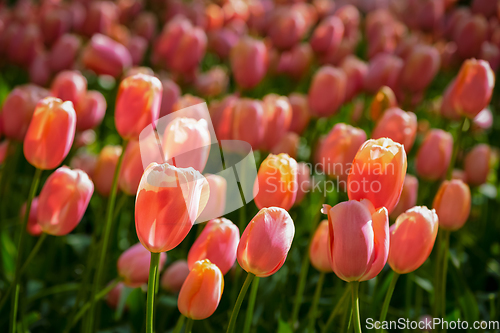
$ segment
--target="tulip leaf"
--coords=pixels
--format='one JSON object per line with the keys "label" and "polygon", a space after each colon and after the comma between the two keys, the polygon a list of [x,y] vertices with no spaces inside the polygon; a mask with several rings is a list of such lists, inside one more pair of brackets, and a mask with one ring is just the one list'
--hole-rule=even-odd
{"label": "tulip leaf", "polygon": [[277,333],[292,333],[293,331],[289,324],[281,319],[279,319],[278,328]]}

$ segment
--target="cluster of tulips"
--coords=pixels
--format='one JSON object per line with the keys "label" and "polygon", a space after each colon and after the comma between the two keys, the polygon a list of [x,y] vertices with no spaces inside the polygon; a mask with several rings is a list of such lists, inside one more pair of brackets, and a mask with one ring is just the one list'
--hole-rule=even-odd
{"label": "cluster of tulips", "polygon": [[[155,332],[258,332],[259,279],[270,277],[287,284],[282,296],[261,288],[262,298],[281,298],[265,327],[271,332],[363,331],[363,301],[377,307],[378,321],[386,321],[399,276],[414,274],[433,254],[428,307],[421,299],[411,316],[430,315],[441,318],[461,316],[447,290],[449,260],[460,261],[450,243],[451,232],[461,233],[474,205],[487,211],[483,196],[497,197],[497,158],[494,114],[495,71],[500,64],[500,0],[473,0],[471,7],[460,7],[452,0],[355,1],[181,0],[40,1],[21,0],[10,6],[0,5],[0,83],[5,89],[0,89],[0,236],[1,242],[0,327],[9,326],[9,332],[72,331],[96,332],[113,323],[103,318],[104,298],[120,323],[133,327],[121,314],[142,304],[138,331]],[[43,322],[43,308],[27,320],[33,263],[52,260],[48,250],[70,234],[89,236],[79,259],[87,263],[71,263],[71,282],[79,283],[76,292],[57,305],[60,323]],[[227,179],[209,168],[213,154],[239,151],[234,143],[245,142],[258,170],[248,192],[240,187],[244,202],[234,214],[227,206],[233,194]],[[176,295],[178,321],[164,322],[158,309],[162,294]],[[322,301],[326,283],[341,285],[345,292],[335,292],[333,307]],[[358,283],[372,280],[385,296],[383,303],[374,296]],[[130,237],[127,224],[119,222],[122,215],[135,221],[135,232]],[[285,262],[294,250],[300,258],[287,266]],[[495,319],[495,297],[489,304],[490,319]],[[217,324],[194,323],[217,315]],[[246,303],[245,322],[237,315]],[[141,296],[130,301],[131,290],[138,290]],[[307,296],[310,280],[315,286],[311,298]],[[310,264],[318,271],[311,281]],[[326,279],[332,271],[340,279]]]}

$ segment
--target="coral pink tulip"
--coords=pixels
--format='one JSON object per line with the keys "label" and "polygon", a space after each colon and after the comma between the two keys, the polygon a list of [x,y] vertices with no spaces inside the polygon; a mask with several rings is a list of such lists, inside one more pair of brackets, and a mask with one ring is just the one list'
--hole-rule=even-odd
{"label": "coral pink tulip", "polygon": [[55,43],[50,50],[49,57],[49,63],[50,69],[54,72],[59,72],[63,70],[67,70],[72,68],[77,58],[78,52],[81,46],[81,42],[80,38],[75,35],[71,34],[65,34],[58,39]]}
{"label": "coral pink tulip", "polygon": [[37,168],[46,170],[55,168],[60,165],[69,152],[74,139],[76,126],[76,114],[71,102],[64,102],[57,98],[51,97],[47,97],[38,103],[35,110],[27,132],[25,137],[23,146],[24,154],[29,163]]}
{"label": "coral pink tulip", "polygon": [[392,108],[397,106],[397,102],[396,97],[392,89],[386,86],[382,86],[378,91],[374,97],[371,103],[370,108],[370,116],[372,120],[377,121],[381,117],[385,110]]}
{"label": "coral pink tulip", "polygon": [[440,55],[435,47],[423,45],[420,45],[413,47],[410,53],[406,59],[403,67],[401,71],[400,83],[402,87],[412,92],[419,92],[425,90],[437,73],[440,67]]}
{"label": "coral pink tulip", "polygon": [[125,46],[104,35],[98,34],[94,34],[87,46],[83,49],[82,61],[85,67],[93,71],[99,75],[109,75],[115,77],[119,76],[128,68],[132,66],[132,59],[130,53]]}
{"label": "coral pink tulip", "polygon": [[101,151],[96,162],[92,178],[95,184],[96,189],[99,194],[103,196],[108,196],[111,192],[112,184],[114,175],[118,161],[122,153],[122,149],[120,146],[106,145]]}
{"label": "coral pink tulip", "polygon": [[420,267],[430,255],[434,245],[438,230],[438,217],[435,210],[429,210],[427,207],[422,206],[418,207],[414,207],[401,214],[390,228],[390,243],[388,263],[393,270],[399,274],[406,274],[414,271]]}
{"label": "coral pink tulip", "polygon": [[50,175],[43,187],[38,199],[38,208],[37,215],[38,223],[44,232],[51,235],[59,236],[68,234],[79,224],[86,210],[92,196],[94,189],[94,185],[86,173],[80,170],[72,170],[67,167],[60,167]]}
{"label": "coral pink tulip", "polygon": [[301,135],[306,128],[309,123],[311,117],[308,104],[307,96],[299,93],[291,93],[288,97],[290,104],[292,108],[292,117],[289,130],[298,134]]}
{"label": "coral pink tulip", "polygon": [[287,97],[274,94],[268,94],[263,98],[264,114],[264,124],[265,128],[264,137],[262,143],[262,148],[265,150],[271,150],[285,135],[291,123],[292,113],[292,109]]}
{"label": "coral pink tulip", "polygon": [[146,169],[142,177],[136,197],[135,214],[135,221],[137,234],[140,241],[150,252],[164,252],[175,248],[186,236],[201,212],[205,208],[209,195],[209,185],[205,178],[197,171],[191,168],[184,169],[175,167],[166,163],[162,164],[151,163]]}
{"label": "coral pink tulip", "polygon": [[242,89],[249,89],[254,87],[263,79],[266,74],[268,66],[268,52],[264,42],[248,37],[242,37],[235,46],[231,49],[230,58],[231,68],[236,82]]}
{"label": "coral pink tulip", "polygon": [[319,225],[315,232],[310,245],[309,250],[309,255],[312,266],[321,272],[328,273],[332,272],[332,269],[328,255],[329,247],[328,236],[329,238],[329,229],[328,220],[323,220]]}
{"label": "coral pink tulip", "polygon": [[243,269],[249,273],[255,274],[258,277],[266,277],[275,273],[281,268],[285,261],[293,240],[295,229],[293,221],[287,211],[281,208],[273,207],[261,209],[257,215],[251,220],[244,231],[238,246],[237,255],[238,262]]}
{"label": "coral pink tulip", "polygon": [[418,175],[429,180],[437,180],[445,176],[450,163],[453,149],[453,138],[450,133],[439,129],[432,129],[426,135],[418,151],[416,159],[416,170]]}
{"label": "coral pink tulip", "polygon": [[477,186],[482,184],[486,182],[489,172],[491,168],[490,164],[491,158],[491,148],[486,144],[477,144],[471,151],[466,154],[464,161],[464,170],[466,174],[467,183]]}
{"label": "coral pink tulip", "polygon": [[352,167],[349,173],[347,186],[349,199],[354,200],[368,199],[377,209],[385,206],[390,214],[399,200],[403,186],[407,168],[407,161],[406,154],[402,145],[387,138],[373,140],[373,139],[367,141],[363,144],[354,158]]}
{"label": "coral pink tulip", "polygon": [[83,75],[77,71],[63,71],[58,73],[54,79],[51,86],[51,95],[55,97],[59,98],[64,101],[70,101],[73,103],[75,110],[79,110],[82,102],[85,98],[87,90],[87,81]]}
{"label": "coral pink tulip", "polygon": [[95,168],[97,161],[97,156],[84,150],[79,150],[73,157],[70,162],[70,167],[73,169],[79,169],[85,172],[92,179]]}
{"label": "coral pink tulip", "polygon": [[[38,199],[36,196],[32,201],[26,229],[29,234],[36,237],[36,236],[40,236],[42,233],[42,229],[40,225],[39,226],[37,217],[38,207]],[[21,219],[24,219],[26,211],[26,203],[24,203],[21,208],[21,214],[20,212]]]}
{"label": "coral pink tulip", "polygon": [[266,207],[276,206],[287,210],[291,208],[295,201],[297,193],[297,162],[292,158],[285,154],[274,155],[270,154],[262,163],[259,169],[254,188],[254,199],[255,203],[259,209]]}
{"label": "coral pink tulip", "polygon": [[[134,288],[142,285],[148,283],[151,254],[141,243],[137,243],[122,253],[117,262],[117,270],[118,274],[123,280],[123,282],[126,286]],[[167,259],[167,253],[160,253],[159,271],[161,271]]]}
{"label": "coral pink tulip", "polygon": [[217,175],[209,174],[204,174],[205,177],[209,184],[210,192],[209,198],[207,204],[205,208],[201,213],[197,221],[202,222],[208,221],[212,219],[221,217],[224,213],[226,204],[227,186],[227,182],[225,178],[221,176]]}
{"label": "coral pink tulip", "polygon": [[352,200],[342,202],[333,207],[324,204],[323,212],[328,215],[328,226],[329,230],[328,245],[328,254],[332,269],[338,277],[347,282],[370,280],[380,273],[388,258],[389,246],[389,225],[387,209],[383,207],[376,210],[371,202],[367,200],[357,201]]}
{"label": "coral pink tulip", "polygon": [[417,129],[417,116],[413,113],[404,111],[396,107],[386,110],[378,122],[372,134],[372,138],[376,139],[384,137],[387,137],[403,145],[407,153],[410,151],[415,141]]}
{"label": "coral pink tulip", "polygon": [[106,101],[103,95],[98,91],[93,90],[87,92],[81,103],[79,108],[76,110],[77,116],[77,130],[83,131],[97,127],[102,121],[104,117],[106,111],[107,105]]}
{"label": "coral pink tulip", "polygon": [[394,55],[383,53],[376,56],[370,61],[364,84],[365,89],[370,93],[375,93],[383,86],[388,86],[394,91],[398,86],[398,80],[404,64],[403,60]]}
{"label": "coral pink tulip", "polygon": [[309,107],[312,113],[317,116],[330,116],[335,114],[340,106],[344,101],[346,94],[346,88],[347,80],[346,76],[342,70],[329,66],[322,66],[315,74],[309,89],[308,96]]}
{"label": "coral pink tulip", "polygon": [[143,129],[157,120],[159,115],[162,92],[162,86],[160,81],[155,77],[142,74],[138,74],[125,78],[120,84],[117,96],[115,110],[115,123],[117,130],[121,137],[127,140],[132,139],[138,139],[140,134]]}
{"label": "coral pink tulip", "polygon": [[167,291],[177,293],[181,290],[181,288],[190,271],[188,264],[186,260],[177,260],[170,265],[165,271],[162,276],[160,282],[161,287]]}
{"label": "coral pink tulip", "polygon": [[295,159],[297,155],[297,152],[300,141],[300,136],[293,132],[288,132],[282,138],[270,151],[273,154],[277,155],[281,153],[284,153]]}
{"label": "coral pink tulip", "polygon": [[144,170],[141,157],[140,145],[138,141],[130,141],[127,146],[126,151],[125,149],[122,165],[120,171],[119,182],[119,186],[121,190],[125,193],[129,195],[136,195],[138,187]]}
{"label": "coral pink tulip", "polygon": [[415,176],[408,174],[406,175],[403,187],[400,198],[398,203],[390,215],[392,218],[396,218],[407,210],[415,206],[417,202],[418,192],[418,188],[419,184],[418,180]]}
{"label": "coral pink tulip", "polygon": [[449,181],[444,181],[441,185],[433,201],[433,206],[439,218],[439,226],[446,230],[452,230],[452,231],[460,229],[465,223],[469,217],[471,206],[471,194],[469,186],[461,180],[454,179]]}
{"label": "coral pink tulip", "polygon": [[486,40],[487,36],[488,23],[486,19],[479,15],[474,15],[465,18],[458,24],[453,35],[453,39],[457,45],[457,54],[463,59],[479,56],[482,43]]}
{"label": "coral pink tulip", "polygon": [[29,76],[32,83],[44,86],[49,80],[52,73],[51,72],[49,64],[49,58],[46,52],[42,53],[39,53],[31,63],[29,67]]}
{"label": "coral pink tulip", "polygon": [[226,92],[229,81],[227,73],[225,69],[219,66],[215,66],[206,72],[197,75],[195,85],[197,90],[202,96],[211,97],[217,96],[222,94]]}
{"label": "coral pink tulip", "polygon": [[160,113],[160,117],[164,116],[171,113],[173,111],[173,107],[181,95],[181,91],[178,85],[173,81],[169,79],[162,79],[161,82],[163,89],[161,103]]}
{"label": "coral pink tulip", "polygon": [[367,73],[368,69],[368,65],[364,62],[353,55],[349,55],[341,63],[340,67],[346,75],[346,93],[345,100],[349,101],[359,93],[363,88],[365,77]]}
{"label": "coral pink tulip", "polygon": [[343,37],[345,28],[343,22],[339,17],[335,16],[329,16],[322,21],[316,28],[313,33],[311,37],[310,42],[312,49],[317,53],[331,52],[335,52],[338,48],[340,44]]}
{"label": "coral pink tulip", "polygon": [[200,320],[210,317],[216,310],[221,299],[224,287],[224,279],[220,269],[216,265],[211,263],[207,258],[206,260],[197,261],[193,266],[180,291],[177,302],[179,311],[185,316],[191,319]]}
{"label": "coral pink tulip", "polygon": [[303,38],[307,31],[307,23],[303,14],[298,10],[293,7],[275,9],[272,19],[273,23],[269,27],[268,34],[275,46],[281,49],[288,49],[296,44]]}
{"label": "coral pink tulip", "polygon": [[189,268],[192,270],[197,261],[207,259],[218,267],[224,276],[231,268],[236,260],[237,249],[240,238],[239,229],[231,221],[224,218],[218,218],[209,221],[190,249],[188,255],[188,260]]}
{"label": "coral pink tulip", "polygon": [[314,56],[310,45],[306,43],[301,43],[303,44],[298,44],[288,51],[283,52],[280,57],[277,67],[277,72],[286,74],[297,80],[298,80],[305,76],[308,72],[310,68]]}

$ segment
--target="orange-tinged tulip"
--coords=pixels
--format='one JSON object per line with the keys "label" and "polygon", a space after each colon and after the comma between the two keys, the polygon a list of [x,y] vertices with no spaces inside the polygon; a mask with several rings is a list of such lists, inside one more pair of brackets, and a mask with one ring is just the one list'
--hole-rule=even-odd
{"label": "orange-tinged tulip", "polygon": [[276,155],[282,153],[288,154],[291,158],[296,158],[299,145],[300,141],[300,136],[293,132],[288,132],[282,138],[270,151],[271,153]]}
{"label": "orange-tinged tulip", "polygon": [[295,229],[293,221],[287,211],[281,208],[275,207],[261,209],[257,215],[253,218],[247,226],[242,236],[238,246],[237,255],[238,262],[243,269],[249,273],[255,274],[258,277],[266,277],[275,273],[281,268],[285,261],[293,240]]}
{"label": "orange-tinged tulip", "polygon": [[376,210],[371,202],[367,200],[357,201],[352,200],[342,202],[333,207],[324,204],[323,212],[327,214],[329,231],[328,244],[328,254],[332,269],[338,277],[345,281],[365,281],[373,278],[380,273],[388,258],[389,246],[389,226],[387,209],[383,207]]}
{"label": "orange-tinged tulip", "polygon": [[353,161],[352,167],[348,176],[347,191],[350,200],[355,200],[368,199],[377,209],[385,206],[390,214],[399,200],[405,178],[407,167],[407,161],[406,154],[402,145],[393,141],[387,137],[375,140],[372,139],[365,142],[360,148]]}
{"label": "orange-tinged tulip", "polygon": [[404,111],[396,107],[386,110],[383,114],[372,133],[372,138],[376,139],[384,137],[388,137],[394,141],[403,145],[407,154],[411,149],[415,141],[417,130],[417,116],[413,113]]}
{"label": "orange-tinged tulip", "polygon": [[466,174],[467,183],[471,185],[480,185],[486,182],[490,169],[491,153],[491,149],[489,145],[485,144],[478,144],[465,156],[464,165],[464,170]]}
{"label": "orange-tinged tulip", "polygon": [[51,88],[51,95],[55,97],[59,98],[64,101],[71,101],[77,111],[79,109],[86,95],[87,89],[87,81],[81,73],[77,71],[67,71],[63,71],[57,74],[52,83]]}
{"label": "orange-tinged tulip", "polygon": [[438,217],[434,209],[430,211],[427,207],[421,206],[411,208],[397,218],[395,223],[390,228],[390,245],[388,263],[395,272],[399,274],[407,274],[419,268],[426,260],[432,251],[438,230]]}
{"label": "orange-tinged tulip", "polygon": [[418,175],[429,180],[435,180],[445,177],[451,159],[453,148],[453,138],[451,134],[440,129],[432,129],[426,135],[418,151],[416,159],[416,170]]}
{"label": "orange-tinged tulip", "polygon": [[173,249],[185,238],[201,212],[206,206],[209,195],[209,185],[205,178],[197,171],[192,168],[177,168],[167,163],[161,164],[151,163],[144,172],[137,192],[135,210],[135,224],[138,237],[142,244],[151,252],[159,253]]}
{"label": "orange-tinged tulip", "polygon": [[229,220],[224,218],[210,220],[194,243],[189,251],[188,258],[188,264],[190,269],[192,269],[197,261],[207,259],[211,262],[219,267],[224,276],[232,267],[236,259],[237,249],[240,238],[239,230],[238,227]]}
{"label": "orange-tinged tulip", "polygon": [[292,108],[292,117],[290,126],[289,130],[294,132],[300,135],[304,132],[309,122],[311,117],[308,104],[307,96],[297,93],[291,93],[288,97],[290,104]]}
{"label": "orange-tinged tulip", "polygon": [[397,102],[396,97],[392,89],[386,86],[382,86],[379,90],[374,97],[370,106],[370,115],[373,121],[377,121],[382,115],[384,111],[390,108],[397,106]]}
{"label": "orange-tinged tulip", "polygon": [[165,271],[162,276],[160,282],[161,287],[167,291],[177,293],[180,291],[183,284],[190,272],[188,264],[186,260],[177,260],[170,265]]}
{"label": "orange-tinged tulip", "polygon": [[96,189],[99,194],[103,196],[107,196],[110,194],[114,175],[119,158],[122,153],[122,149],[120,146],[106,145],[101,151],[96,162],[92,178],[95,184]]}
{"label": "orange-tinged tulip", "polygon": [[255,203],[259,209],[266,207],[276,206],[287,210],[291,208],[295,201],[297,193],[297,162],[292,158],[286,154],[282,154],[276,155],[270,154],[262,163],[259,169],[254,188],[255,199]]}
{"label": "orange-tinged tulip", "polygon": [[[37,217],[38,205],[38,199],[36,196],[32,201],[26,229],[29,234],[33,236],[39,236],[42,234],[42,230],[40,224],[39,226]],[[21,208],[21,219],[24,219],[25,214],[26,210],[26,203],[24,203]]]}
{"label": "orange-tinged tulip", "polygon": [[212,174],[204,174],[205,177],[209,184],[210,192],[209,198],[204,210],[203,210],[198,218],[197,222],[203,222],[208,221],[212,219],[221,217],[224,213],[226,204],[227,182],[225,178],[221,176]]}
{"label": "orange-tinged tulip", "polygon": [[224,287],[224,280],[223,275],[218,267],[207,259],[194,263],[192,269],[183,284],[178,297],[178,309],[186,317],[196,320],[201,320],[210,317],[216,310],[220,301]]}
{"label": "orange-tinged tulip", "polygon": [[264,136],[265,127],[264,126],[264,109],[261,101],[243,98],[235,102],[232,108],[229,108],[224,112],[230,114],[229,116],[223,115],[220,128],[225,132],[230,133],[229,138],[236,140],[240,140],[248,142],[252,147],[254,149],[258,149],[260,146]]}
{"label": "orange-tinged tulip", "polygon": [[97,127],[102,121],[104,117],[106,110],[107,104],[105,99],[103,95],[98,91],[87,91],[87,92],[79,108],[76,110],[77,114],[77,130],[83,131]]}
{"label": "orange-tinged tulip", "polygon": [[160,81],[155,77],[149,75],[137,74],[126,78],[120,83],[116,101],[115,114],[115,123],[117,130],[121,137],[127,140],[134,139],[138,139],[141,132],[144,128],[153,123],[158,119],[162,93],[162,86]]}
{"label": "orange-tinged tulip", "polygon": [[322,66],[315,74],[309,89],[308,96],[308,100],[310,109],[313,114],[320,117],[329,116],[335,114],[342,103],[344,102],[346,93],[346,76],[342,70],[329,66]]}
{"label": "orange-tinged tulip", "polygon": [[264,124],[265,128],[264,137],[262,143],[262,148],[269,151],[283,138],[291,124],[292,112],[291,106],[287,97],[274,94],[268,94],[263,98],[264,114]]}
{"label": "orange-tinged tulip", "polygon": [[317,229],[314,234],[312,241],[309,248],[309,255],[311,263],[318,271],[326,273],[332,272],[332,268],[328,256],[328,241],[329,233],[328,220],[323,220],[319,225]]}
{"label": "orange-tinged tulip", "polygon": [[[147,283],[148,282],[151,254],[141,243],[137,243],[122,253],[117,262],[117,271],[119,276],[123,279],[123,283],[129,287],[135,288]],[[167,253],[160,253],[159,271],[161,271],[167,259]]]}
{"label": "orange-tinged tulip", "polygon": [[390,215],[392,218],[396,218],[407,210],[415,206],[417,201],[419,181],[414,175],[406,174],[404,183],[400,198],[398,203]]}
{"label": "orange-tinged tulip", "polygon": [[69,152],[74,139],[76,126],[76,114],[72,103],[68,101],[64,102],[58,98],[48,97],[40,101],[37,105],[27,132],[25,137],[23,146],[24,154],[29,163],[37,168],[46,170],[55,168],[60,165]]}
{"label": "orange-tinged tulip", "polygon": [[446,230],[458,230],[463,226],[469,217],[471,206],[471,195],[469,186],[461,180],[455,179],[448,181],[444,181],[441,185],[433,201],[433,206],[439,218],[439,223],[440,227]]}
{"label": "orange-tinged tulip", "polygon": [[347,125],[343,123],[337,123],[320,143],[319,145],[316,159],[323,172],[328,176],[341,178],[341,180],[345,180],[349,172],[350,166],[360,147],[366,140],[366,134],[364,130]]}
{"label": "orange-tinged tulip", "polygon": [[211,138],[206,119],[197,120],[192,118],[175,118],[166,126],[162,140],[162,145],[164,152],[165,160],[171,160],[173,165],[183,168],[191,167],[200,172],[202,172],[207,162],[211,145]]}
{"label": "orange-tinged tulip", "polygon": [[78,225],[86,210],[94,190],[94,185],[86,173],[80,170],[72,170],[64,166],[59,168],[51,174],[45,183],[38,198],[38,208],[37,215],[38,223],[44,232],[51,235],[59,236],[68,234]]}
{"label": "orange-tinged tulip", "polygon": [[144,171],[141,156],[140,145],[138,141],[130,141],[127,146],[124,155],[121,167],[120,169],[119,184],[120,189],[125,193],[129,195],[135,195],[137,191],[142,175]]}

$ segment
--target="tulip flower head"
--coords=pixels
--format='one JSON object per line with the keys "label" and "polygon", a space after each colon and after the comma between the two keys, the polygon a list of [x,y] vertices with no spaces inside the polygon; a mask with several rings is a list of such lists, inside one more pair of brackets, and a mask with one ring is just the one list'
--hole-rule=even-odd
{"label": "tulip flower head", "polygon": [[201,320],[210,317],[216,310],[220,301],[224,287],[224,280],[223,275],[218,267],[207,259],[203,260],[197,261],[193,266],[189,274],[183,284],[178,297],[178,309],[186,317],[196,320]]}
{"label": "tulip flower head", "polygon": [[370,106],[370,115],[373,121],[377,121],[382,115],[385,110],[392,108],[397,106],[397,102],[396,97],[392,89],[386,86],[382,86],[379,90],[374,97]]}
{"label": "tulip flower head", "polygon": [[[28,219],[27,226],[27,231],[30,235],[35,236],[39,236],[42,234],[42,230],[40,224],[39,226],[37,217],[38,205],[38,199],[36,196],[32,201],[32,202]],[[26,212],[26,204],[25,202],[21,208],[21,219],[24,219]]]}
{"label": "tulip flower head", "polygon": [[347,189],[348,195],[350,200],[355,200],[368,199],[377,209],[381,207],[386,207],[388,212],[392,212],[399,200],[403,186],[407,168],[407,160],[404,148],[401,144],[395,142],[388,138],[374,139],[367,141],[361,146],[354,159],[348,178]]}
{"label": "tulip flower head", "polygon": [[465,223],[469,217],[471,206],[471,195],[469,186],[459,179],[455,179],[448,181],[444,181],[441,185],[433,201],[433,206],[439,218],[439,224],[442,229],[454,231],[460,229]]}
{"label": "tulip flower head", "polygon": [[43,170],[52,169],[60,165],[69,152],[74,139],[76,127],[76,114],[73,105],[70,101],[64,102],[58,98],[48,97],[42,100],[38,103],[24,140],[24,154],[29,163],[38,168]]}
{"label": "tulip flower head", "polygon": [[225,178],[219,175],[205,174],[205,177],[209,184],[210,190],[210,195],[207,204],[205,208],[201,213],[197,221],[202,222],[208,221],[212,219],[221,217],[224,214],[226,206],[227,182]]}
{"label": "tulip flower head", "polygon": [[188,255],[188,260],[189,268],[192,269],[196,262],[204,259],[208,259],[218,267],[224,275],[230,270],[236,260],[237,248],[240,239],[239,228],[229,220],[224,218],[210,220],[191,248]]}
{"label": "tulip flower head", "polygon": [[442,178],[446,175],[447,170],[450,163],[453,149],[453,138],[450,133],[439,129],[433,129],[427,133],[418,151],[416,159],[416,170],[418,175],[429,180],[436,180]]}
{"label": "tulip flower head", "polygon": [[[118,275],[122,278],[125,285],[134,288],[142,285],[148,283],[151,254],[141,243],[137,243],[121,254],[117,263],[117,267]],[[159,270],[161,271],[167,259],[167,253],[161,253],[160,256]]]}
{"label": "tulip flower head", "polygon": [[150,251],[156,253],[168,251],[176,247],[186,236],[201,212],[206,206],[209,195],[209,186],[207,180],[197,171],[192,168],[177,168],[167,163],[161,164],[151,163],[144,172],[137,192],[135,210],[135,221],[137,234],[144,247]]}
{"label": "tulip flower head", "polygon": [[243,269],[249,273],[255,274],[258,277],[266,277],[275,273],[281,268],[285,261],[293,239],[295,231],[294,223],[286,210],[276,207],[262,208],[257,215],[253,218],[247,226],[242,236],[238,246],[237,255],[238,262]]}
{"label": "tulip flower head", "polygon": [[430,211],[427,207],[422,206],[411,208],[397,218],[395,223],[390,228],[390,245],[388,263],[395,272],[399,274],[406,274],[412,272],[420,267],[428,257],[432,251],[438,230],[438,217],[434,209]]}
{"label": "tulip flower head", "polygon": [[323,220],[319,225],[317,229],[314,234],[312,241],[309,248],[309,254],[311,263],[318,271],[327,273],[332,272],[332,269],[328,255],[328,241],[329,233],[328,220]]}
{"label": "tulip flower head", "polygon": [[38,223],[41,227],[43,232],[51,235],[58,236],[65,235],[69,233],[78,225],[84,214],[87,208],[94,190],[94,185],[86,173],[80,170],[73,170],[64,166],[59,168],[51,174],[45,183],[38,198],[38,208],[37,215]]}
{"label": "tulip flower head", "polygon": [[492,155],[490,146],[486,144],[478,144],[465,156],[464,165],[466,176],[467,182],[471,185],[480,185],[486,182],[491,166],[490,167],[491,155]]}
{"label": "tulip flower head", "polygon": [[407,154],[411,149],[416,138],[417,126],[417,116],[413,113],[404,111],[397,107],[386,110],[378,122],[372,134],[372,138],[376,139],[384,137],[388,137],[394,141],[403,145]]}
{"label": "tulip flower head", "polygon": [[328,254],[332,269],[338,277],[347,282],[370,280],[380,273],[387,260],[389,251],[389,226],[387,209],[383,207],[376,210],[371,202],[365,199],[360,201],[352,200],[340,203],[333,207],[324,204],[323,213],[327,213],[329,230],[328,245]]}
{"label": "tulip flower head", "polygon": [[103,148],[98,156],[95,166],[93,171],[92,178],[95,184],[97,192],[103,196],[110,196],[112,186],[113,178],[116,168],[119,159],[122,153],[122,146],[108,145]]}
{"label": "tulip flower head", "polygon": [[308,99],[311,112],[315,115],[321,117],[334,115],[340,106],[345,101],[346,92],[347,78],[344,72],[340,69],[335,68],[331,66],[322,66],[314,76],[308,92]]}
{"label": "tulip flower head", "polygon": [[187,261],[183,260],[177,260],[170,265],[165,271],[162,276],[160,282],[161,287],[167,291],[178,293],[181,289],[182,286],[190,271]]}
{"label": "tulip flower head", "polygon": [[410,174],[406,174],[404,183],[400,198],[398,203],[390,215],[391,217],[396,218],[407,210],[415,206],[417,201],[419,183],[417,178]]}

